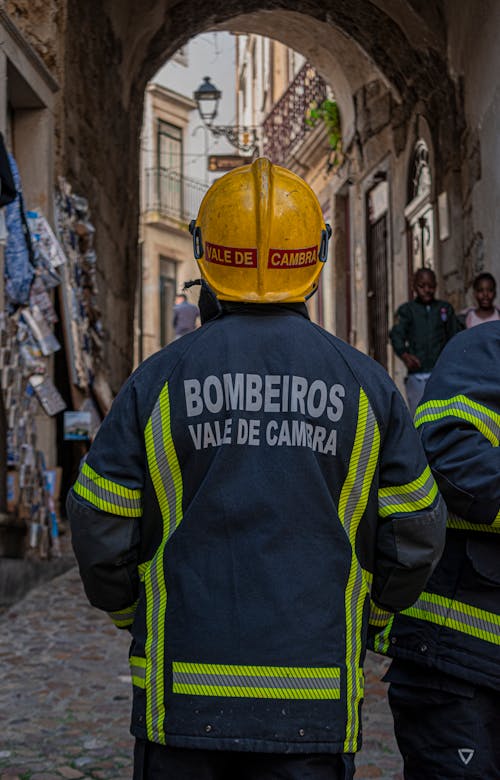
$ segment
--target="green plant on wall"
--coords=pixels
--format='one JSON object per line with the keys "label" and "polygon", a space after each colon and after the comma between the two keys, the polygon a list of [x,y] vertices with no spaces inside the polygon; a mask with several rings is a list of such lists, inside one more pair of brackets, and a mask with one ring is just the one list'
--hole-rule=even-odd
{"label": "green plant on wall", "polygon": [[319,105],[315,102],[309,107],[306,118],[306,124],[310,127],[314,127],[321,122],[323,123],[327,132],[330,150],[327,166],[327,173],[340,165],[343,159],[342,150],[342,138],[341,131],[340,114],[337,102],[334,100],[326,98]]}

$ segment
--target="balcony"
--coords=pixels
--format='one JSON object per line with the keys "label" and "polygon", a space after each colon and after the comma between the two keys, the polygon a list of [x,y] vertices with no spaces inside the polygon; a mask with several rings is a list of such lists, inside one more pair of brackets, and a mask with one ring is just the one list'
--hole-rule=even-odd
{"label": "balcony", "polygon": [[201,201],[209,186],[198,180],[187,178],[177,171],[165,168],[156,167],[144,170],[142,211],[147,221],[169,220],[183,225],[197,215]]}
{"label": "balcony", "polygon": [[306,123],[307,112],[312,103],[320,104],[327,96],[327,85],[311,65],[305,63],[286,91],[267,116],[262,125],[263,141],[262,148],[264,156],[269,157],[274,163],[285,164],[288,157],[311,129]]}

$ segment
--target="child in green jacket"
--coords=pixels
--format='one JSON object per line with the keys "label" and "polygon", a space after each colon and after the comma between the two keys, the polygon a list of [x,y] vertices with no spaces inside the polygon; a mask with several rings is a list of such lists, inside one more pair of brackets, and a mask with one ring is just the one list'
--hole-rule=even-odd
{"label": "child in green jacket", "polygon": [[416,296],[414,300],[403,304],[397,310],[394,325],[390,332],[390,338],[394,350],[404,363],[408,370],[408,374],[405,380],[405,387],[409,409],[413,416],[423,394],[426,383],[441,351],[449,339],[462,329],[450,303],[434,298],[437,285],[436,276],[431,268],[420,268],[414,273],[413,286]]}

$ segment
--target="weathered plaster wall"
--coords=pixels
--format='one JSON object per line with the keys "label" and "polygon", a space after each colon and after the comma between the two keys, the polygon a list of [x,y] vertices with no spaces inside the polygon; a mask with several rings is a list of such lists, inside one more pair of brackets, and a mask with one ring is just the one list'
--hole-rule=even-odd
{"label": "weathered plaster wall", "polygon": [[57,173],[63,173],[62,164],[62,159],[64,147],[63,120],[63,97],[65,80],[64,57],[67,13],[66,15],[66,0],[6,0],[3,4],[6,12],[34,50],[39,56],[61,89],[59,99],[56,99],[54,109],[54,145],[56,169]]}
{"label": "weathered plaster wall", "polygon": [[4,0],[3,5],[9,16],[42,59],[47,67],[59,82],[62,78],[64,34],[65,35],[66,3],[59,0]]}
{"label": "weathered plaster wall", "polygon": [[468,287],[474,276],[482,270],[489,270],[500,282],[500,221],[498,217],[500,210],[500,143],[498,129],[500,125],[500,48],[498,44],[500,29],[500,4],[495,0],[484,0],[480,3],[461,2],[461,14],[456,14],[456,3],[447,1],[447,14],[449,29],[449,46],[451,66],[456,78],[463,80],[463,87],[466,130],[463,135],[461,177],[463,204],[464,234],[463,253],[465,282]]}

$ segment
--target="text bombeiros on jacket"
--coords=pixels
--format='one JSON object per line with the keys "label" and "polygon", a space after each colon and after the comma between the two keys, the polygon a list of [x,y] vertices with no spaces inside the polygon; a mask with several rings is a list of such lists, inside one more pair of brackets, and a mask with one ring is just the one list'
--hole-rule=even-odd
{"label": "text bombeiros on jacket", "polygon": [[[322,418],[328,422],[337,422],[341,419],[344,407],[345,387],[338,383],[330,385],[320,379],[309,380],[302,376],[291,375],[290,374],[225,373],[220,376],[212,374],[202,379],[193,378],[184,380],[184,390],[187,418],[200,418],[188,426],[196,450],[227,444],[258,446],[265,442],[269,446],[308,447],[323,454],[336,455],[337,439],[337,429],[327,425],[312,424],[307,418]],[[243,413],[280,414],[279,418],[264,419],[243,416],[214,419],[205,417],[238,411]]]}

